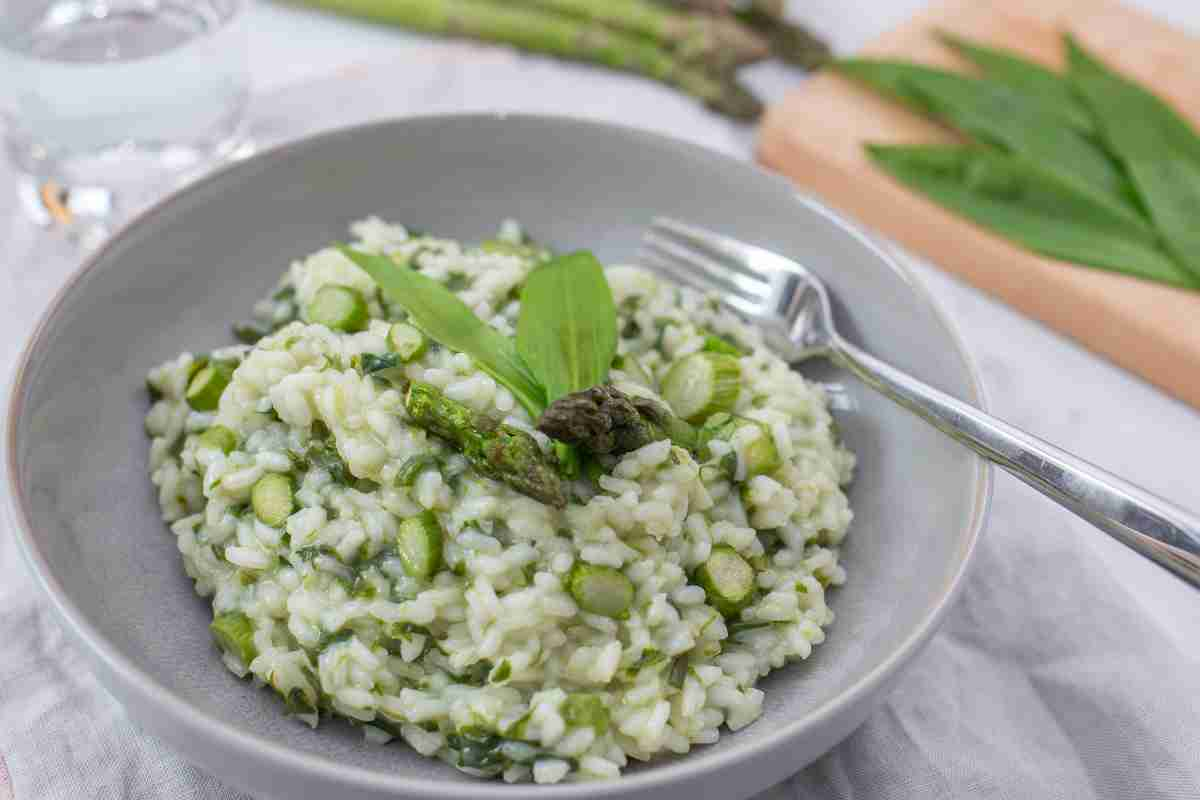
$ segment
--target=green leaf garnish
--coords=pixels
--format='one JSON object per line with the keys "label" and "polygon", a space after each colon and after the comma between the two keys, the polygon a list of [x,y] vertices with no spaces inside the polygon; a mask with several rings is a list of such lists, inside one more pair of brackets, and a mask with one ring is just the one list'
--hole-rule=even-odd
{"label": "green leaf garnish", "polygon": [[479,319],[461,299],[440,283],[383,255],[363,253],[344,245],[338,245],[339,251],[372,277],[390,301],[404,308],[418,327],[431,338],[452,350],[464,353],[473,359],[477,366],[511,391],[520,404],[536,419],[546,407],[545,393],[534,376],[522,361],[512,340]]}
{"label": "green leaf garnish", "polygon": [[516,349],[521,358],[545,389],[545,402],[550,403],[568,394],[596,386],[605,380],[616,351],[617,337],[616,310],[611,291],[599,262],[590,252],[580,251],[555,258],[538,267],[528,276],[521,294],[521,310],[517,328]]}

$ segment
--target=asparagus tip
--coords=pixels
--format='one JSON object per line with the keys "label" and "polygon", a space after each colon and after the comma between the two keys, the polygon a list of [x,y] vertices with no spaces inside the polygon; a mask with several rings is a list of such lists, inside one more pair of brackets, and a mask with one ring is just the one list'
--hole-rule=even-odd
{"label": "asparagus tip", "polygon": [[715,111],[743,121],[754,121],[762,114],[764,106],[760,99],[748,89],[734,80],[722,82],[722,90],[706,100],[706,104]]}

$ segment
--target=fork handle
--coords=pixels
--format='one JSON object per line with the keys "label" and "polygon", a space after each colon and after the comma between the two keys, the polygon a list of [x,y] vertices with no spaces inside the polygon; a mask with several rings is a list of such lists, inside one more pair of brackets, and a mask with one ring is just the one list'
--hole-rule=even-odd
{"label": "fork handle", "polygon": [[920,381],[837,337],[830,344],[832,359],[887,396],[1127,546],[1200,588],[1200,517],[1122,479],[1039,438],[1014,427],[974,407]]}

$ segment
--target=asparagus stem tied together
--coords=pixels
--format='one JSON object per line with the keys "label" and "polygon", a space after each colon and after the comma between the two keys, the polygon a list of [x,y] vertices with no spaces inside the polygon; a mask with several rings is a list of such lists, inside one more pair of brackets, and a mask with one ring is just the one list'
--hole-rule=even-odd
{"label": "asparagus stem tied together", "polygon": [[804,27],[786,18],[786,4],[780,0],[657,0],[665,5],[725,16],[736,20],[765,38],[769,42],[771,54],[785,61],[809,69],[821,66],[830,61],[831,53],[828,44]]}
{"label": "asparagus stem tied together", "polygon": [[617,31],[586,18],[572,17],[540,9],[486,0],[300,0],[327,10],[393,24],[435,35],[459,36],[512,45],[521,49],[573,60],[588,62],[645,76],[682,90],[719,112],[738,119],[755,119],[761,112],[762,104],[745,88],[640,36]]}
{"label": "asparagus stem tied together", "polygon": [[562,480],[551,462],[528,433],[476,413],[466,406],[448,397],[436,387],[426,383],[414,382],[409,386],[405,398],[405,407],[414,424],[450,442],[463,454],[478,472],[508,485],[520,492],[549,505],[562,508],[567,502],[566,491]]}
{"label": "asparagus stem tied together", "polygon": [[684,60],[719,71],[766,58],[771,52],[765,39],[733,18],[683,12],[656,4],[650,0],[519,0],[524,5],[535,6],[644,37],[675,52]]}

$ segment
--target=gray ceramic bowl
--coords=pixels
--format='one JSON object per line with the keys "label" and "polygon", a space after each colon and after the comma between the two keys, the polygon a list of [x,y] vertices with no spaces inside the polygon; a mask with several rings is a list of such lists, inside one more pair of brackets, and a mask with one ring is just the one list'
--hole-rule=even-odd
{"label": "gray ceramic bowl", "polygon": [[265,796],[297,798],[742,798],[780,780],[826,751],[863,721],[934,631],[958,587],[983,524],[990,476],[980,459],[825,363],[804,366],[818,380],[846,381],[841,426],[861,465],[850,495],[856,517],[843,557],[850,580],[832,595],[837,621],[813,656],[764,680],[765,713],[754,725],[686,755],[636,767],[614,782],[532,788],[473,780],[401,746],[373,747],[342,723],[325,723],[316,731],[284,718],[274,696],[235,679],[220,663],[208,635],[209,604],[195,595],[158,513],[146,473],[144,374],[177,351],[227,344],[230,321],[244,316],[290,261],[346,234],[347,223],[370,213],[465,239],[485,237],[507,215],[521,219],[536,237],[559,247],[591,247],[605,260],[631,257],[647,220],[662,213],[707,225],[798,257],[829,282],[843,331],[866,348],[954,395],[980,403],[978,385],[956,337],[916,281],[868,239],[778,178],[699,147],[629,129],[547,117],[475,115],[404,119],[339,131],[292,144],[222,170],[170,198],[139,218],[89,260],[43,317],[22,359],[9,411],[8,458],[16,535],[39,584],[103,682],[143,727],[222,780]]}

